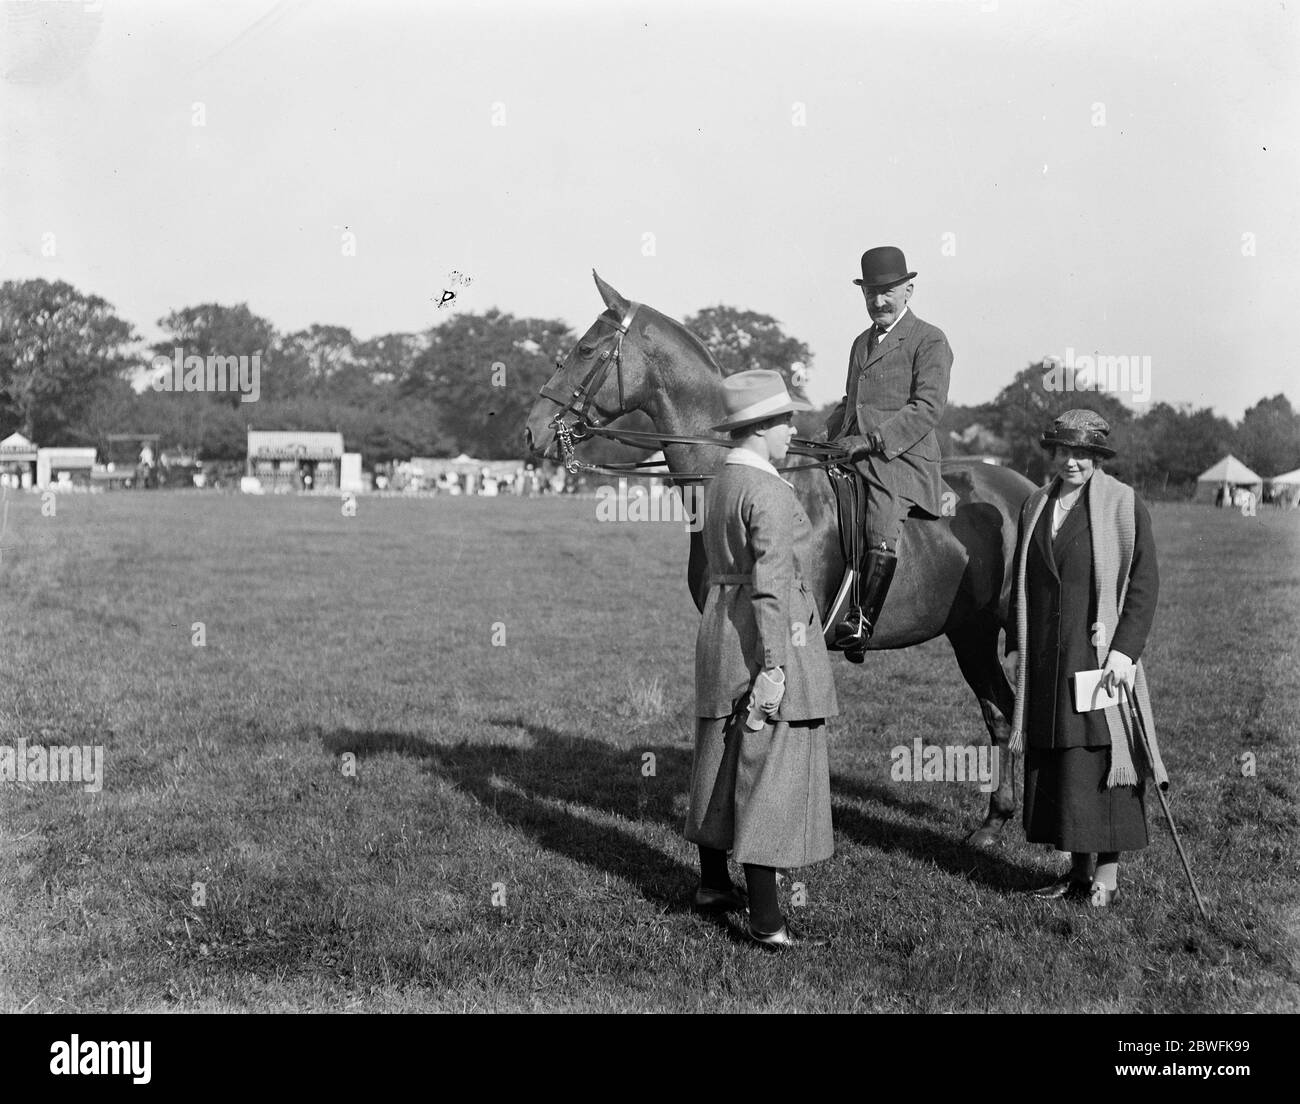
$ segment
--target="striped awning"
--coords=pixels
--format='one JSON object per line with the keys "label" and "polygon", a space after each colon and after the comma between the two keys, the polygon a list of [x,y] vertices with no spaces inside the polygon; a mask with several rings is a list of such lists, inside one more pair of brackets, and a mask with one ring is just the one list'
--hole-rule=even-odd
{"label": "striped awning", "polygon": [[331,461],[341,459],[344,449],[342,434],[335,432],[309,431],[269,431],[249,430],[248,435],[248,455],[250,459],[280,460]]}
{"label": "striped awning", "polygon": [[286,448],[282,447],[264,447],[250,454],[252,459],[281,460],[300,460],[317,461],[342,459],[339,455],[334,453],[331,448],[312,448],[304,446]]}

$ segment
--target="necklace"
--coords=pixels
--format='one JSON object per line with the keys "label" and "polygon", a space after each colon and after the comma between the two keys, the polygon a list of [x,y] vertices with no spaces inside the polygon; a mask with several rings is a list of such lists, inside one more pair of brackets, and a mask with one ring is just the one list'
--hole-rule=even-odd
{"label": "necklace", "polygon": [[1061,528],[1067,515],[1079,501],[1082,491],[1080,487],[1068,505],[1063,504],[1063,500],[1059,493],[1054,505],[1051,532],[1054,540]]}

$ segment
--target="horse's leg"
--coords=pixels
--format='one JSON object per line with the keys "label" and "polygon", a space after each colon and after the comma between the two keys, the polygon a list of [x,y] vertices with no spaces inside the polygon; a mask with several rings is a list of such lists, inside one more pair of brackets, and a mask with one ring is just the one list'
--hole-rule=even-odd
{"label": "horse's leg", "polygon": [[998,765],[998,785],[990,795],[990,803],[984,823],[965,839],[971,847],[984,848],[994,845],[1002,827],[1016,812],[1015,778],[1016,758],[1009,749],[1010,725],[1014,704],[1014,694],[999,658],[999,627],[996,621],[986,615],[979,615],[951,631],[948,635],[963,675],[978,699]]}

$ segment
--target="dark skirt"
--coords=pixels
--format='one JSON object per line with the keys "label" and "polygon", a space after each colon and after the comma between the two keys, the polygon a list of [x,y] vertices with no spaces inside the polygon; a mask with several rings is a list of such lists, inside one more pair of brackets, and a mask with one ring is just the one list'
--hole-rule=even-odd
{"label": "dark skirt", "polygon": [[1110,765],[1110,748],[1079,747],[1053,750],[1028,747],[1025,754],[1024,825],[1028,842],[1051,844],[1059,850],[1084,853],[1130,851],[1147,847],[1148,838],[1144,804],[1144,785],[1105,787]]}

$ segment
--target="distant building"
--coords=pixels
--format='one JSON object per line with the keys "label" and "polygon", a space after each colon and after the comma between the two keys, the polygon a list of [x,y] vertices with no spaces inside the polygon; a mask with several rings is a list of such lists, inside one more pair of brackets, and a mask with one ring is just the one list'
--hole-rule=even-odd
{"label": "distant building", "polygon": [[93,480],[97,451],[94,447],[48,447],[37,449],[37,469],[36,484],[38,488],[45,489],[53,485],[57,487],[89,486]]}
{"label": "distant building", "polygon": [[309,431],[249,431],[246,475],[257,479],[264,491],[272,493],[276,491],[338,489],[341,483],[341,470],[344,453],[342,433]]}
{"label": "distant building", "polygon": [[30,489],[35,485],[37,474],[38,450],[35,444],[19,433],[15,432],[0,442],[0,486],[8,486],[17,489]]}

